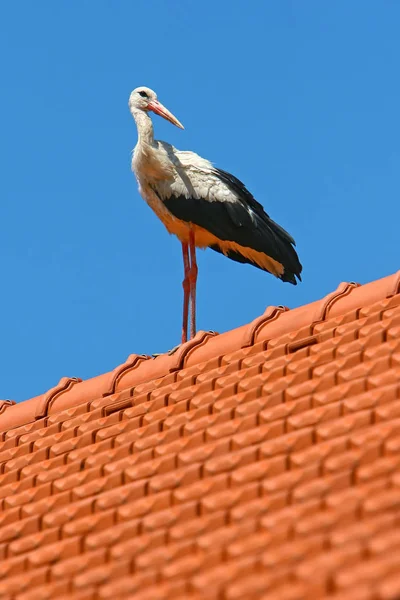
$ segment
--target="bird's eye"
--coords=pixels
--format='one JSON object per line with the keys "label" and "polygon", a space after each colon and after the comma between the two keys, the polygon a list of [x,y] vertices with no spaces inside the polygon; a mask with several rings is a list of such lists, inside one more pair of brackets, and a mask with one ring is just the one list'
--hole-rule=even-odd
{"label": "bird's eye", "polygon": [[139,91],[139,95],[144,98],[148,98],[148,94],[144,91]]}

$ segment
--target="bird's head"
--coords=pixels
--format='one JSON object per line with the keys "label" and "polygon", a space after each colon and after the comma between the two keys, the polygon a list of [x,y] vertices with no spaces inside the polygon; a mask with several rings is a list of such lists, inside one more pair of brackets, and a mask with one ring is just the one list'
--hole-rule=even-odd
{"label": "bird's head", "polygon": [[179,128],[184,129],[183,125],[180,122],[171,112],[158,101],[156,93],[148,87],[141,86],[131,92],[129,100],[129,107],[133,116],[136,111],[146,112],[151,111],[167,120]]}

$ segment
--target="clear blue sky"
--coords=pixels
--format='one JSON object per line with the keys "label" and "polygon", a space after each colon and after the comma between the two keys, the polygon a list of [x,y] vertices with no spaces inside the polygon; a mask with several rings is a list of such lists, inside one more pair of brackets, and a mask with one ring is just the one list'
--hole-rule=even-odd
{"label": "clear blue sky", "polygon": [[182,149],[192,149],[242,179],[271,216],[293,234],[304,267],[302,284],[294,288],[254,268],[234,263],[211,251],[199,252],[198,327],[223,332],[255,319],[269,305],[285,304],[292,308],[322,297],[346,279],[366,283],[399,269],[400,159],[399,2],[387,0],[221,1],[110,0],[18,0],[0,3],[1,95],[0,259],[2,288],[0,322],[0,397],[22,400],[46,391],[63,376],[91,377],[114,368],[130,354],[165,352],[180,341],[182,269],[180,243],[168,234],[140,197],[130,167],[130,153],[136,142],[136,130],[127,105],[130,90],[142,84],[156,89],[160,99],[185,125],[184,132],[155,116],[156,136]]}

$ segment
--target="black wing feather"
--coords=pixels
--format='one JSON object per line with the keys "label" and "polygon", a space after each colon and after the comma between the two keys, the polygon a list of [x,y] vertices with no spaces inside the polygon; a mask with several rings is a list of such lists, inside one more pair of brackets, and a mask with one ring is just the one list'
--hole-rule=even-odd
{"label": "black wing feather", "polygon": [[[236,200],[223,202],[199,198],[187,198],[183,196],[172,196],[167,199],[162,199],[168,210],[176,217],[186,222],[192,223],[207,230],[222,241],[231,241],[243,246],[262,252],[284,266],[284,273],[280,279],[296,284],[296,277],[301,281],[302,266],[293,247],[295,243],[293,239],[283,228],[273,221],[239,179],[227,172],[216,168],[215,173],[235,195]],[[228,257],[239,262],[249,263],[258,266],[253,262],[236,252],[230,251]],[[217,246],[210,246],[214,251],[222,252]]]}

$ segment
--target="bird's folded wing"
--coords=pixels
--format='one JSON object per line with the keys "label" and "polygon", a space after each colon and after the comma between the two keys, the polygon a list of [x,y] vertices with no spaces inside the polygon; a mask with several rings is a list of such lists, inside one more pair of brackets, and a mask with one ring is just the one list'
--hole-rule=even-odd
{"label": "bird's folded wing", "polygon": [[189,166],[178,170],[178,177],[172,182],[160,183],[154,190],[170,212],[178,219],[202,227],[223,242],[229,241],[243,247],[263,253],[284,266],[286,270],[300,276],[302,268],[293,246],[294,240],[286,231],[273,221],[242,183],[229,173],[214,168],[211,164],[208,169]]}

